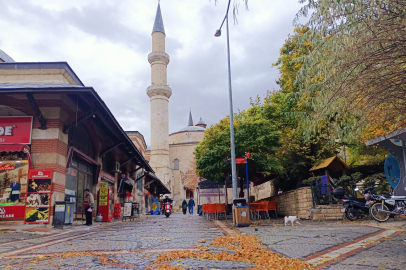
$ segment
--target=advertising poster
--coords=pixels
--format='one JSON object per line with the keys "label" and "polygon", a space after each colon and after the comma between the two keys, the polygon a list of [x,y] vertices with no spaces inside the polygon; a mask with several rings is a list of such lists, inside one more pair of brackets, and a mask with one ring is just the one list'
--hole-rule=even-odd
{"label": "advertising poster", "polygon": [[49,219],[51,203],[51,197],[53,170],[29,170],[28,177],[27,194],[25,202],[25,210],[24,223],[49,223]]}
{"label": "advertising poster", "polygon": [[124,217],[131,217],[132,215],[132,203],[130,202],[126,203],[124,203]]}
{"label": "advertising poster", "polygon": [[101,185],[99,199],[99,205],[102,206],[107,206],[108,204],[108,184],[102,182]]}
{"label": "advertising poster", "polygon": [[25,217],[24,219],[25,223],[49,223],[49,207],[39,208],[34,208],[26,207],[25,213]]}
{"label": "advertising poster", "polygon": [[0,153],[0,221],[6,219],[24,219],[25,199],[27,189],[29,164],[27,160],[21,160],[22,156],[18,156],[18,154],[10,154]]}

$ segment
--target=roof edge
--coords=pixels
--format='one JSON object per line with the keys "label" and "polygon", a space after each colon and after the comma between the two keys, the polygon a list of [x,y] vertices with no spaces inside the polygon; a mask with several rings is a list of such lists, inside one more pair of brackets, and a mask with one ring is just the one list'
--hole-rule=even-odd
{"label": "roof edge", "polygon": [[4,62],[6,63],[1,63],[0,68],[1,69],[63,69],[67,71],[69,75],[73,78],[76,83],[81,86],[85,86],[67,62],[14,62],[12,63],[8,62]]}

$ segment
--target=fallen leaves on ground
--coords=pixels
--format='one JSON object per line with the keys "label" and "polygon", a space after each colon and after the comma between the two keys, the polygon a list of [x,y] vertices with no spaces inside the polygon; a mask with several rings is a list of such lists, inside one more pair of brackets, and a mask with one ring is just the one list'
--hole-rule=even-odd
{"label": "fallen leaves on ground", "polygon": [[247,235],[232,235],[230,236],[224,236],[216,238],[209,244],[213,246],[225,247],[234,252],[232,253],[225,251],[218,253],[211,253],[205,249],[195,250],[180,250],[167,252],[159,256],[156,260],[154,265],[147,267],[147,269],[153,269],[158,266],[157,270],[179,270],[184,268],[177,266],[171,266],[166,263],[181,259],[191,258],[217,260],[220,261],[228,261],[245,262],[253,264],[255,266],[251,270],[263,270],[267,269],[282,270],[305,270],[310,269],[310,266],[306,263],[296,259],[289,258],[268,250],[266,247],[261,244],[257,236]]}

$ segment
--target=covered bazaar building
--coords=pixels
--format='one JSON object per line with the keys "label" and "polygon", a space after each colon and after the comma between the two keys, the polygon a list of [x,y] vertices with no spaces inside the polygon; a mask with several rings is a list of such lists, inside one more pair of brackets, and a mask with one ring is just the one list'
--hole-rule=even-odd
{"label": "covered bazaar building", "polygon": [[[153,170],[143,156],[145,149],[145,142],[138,143],[137,138],[131,138],[123,130],[104,102],[92,87],[86,87],[66,62],[46,62],[34,63],[16,62],[0,49],[0,220],[9,219],[23,219],[27,211],[25,204],[30,203],[29,207],[52,206],[46,211],[52,224],[52,207],[56,201],[74,202],[74,218],[79,219],[84,218],[84,189],[89,188],[95,197],[95,209],[98,210],[99,191],[102,184],[112,191],[107,199],[110,210],[108,216],[112,215],[114,205],[130,201],[138,202],[140,211],[145,211],[145,197],[155,197],[170,192],[154,174]],[[31,182],[30,169],[37,170],[42,174],[41,170],[52,170],[52,183],[44,184]],[[41,194],[41,188],[50,188],[50,194]],[[152,182],[145,187],[145,181]],[[98,211],[93,211],[93,216],[97,215]]]}

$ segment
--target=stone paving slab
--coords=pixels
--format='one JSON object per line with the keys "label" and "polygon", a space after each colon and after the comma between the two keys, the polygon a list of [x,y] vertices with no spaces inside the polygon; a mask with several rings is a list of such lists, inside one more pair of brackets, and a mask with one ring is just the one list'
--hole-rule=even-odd
{"label": "stone paving slab", "polygon": [[14,241],[28,239],[33,239],[41,237],[43,237],[43,235],[33,234],[20,232],[8,231],[0,231],[0,244],[9,242]]}
{"label": "stone paving slab", "polygon": [[269,248],[276,252],[289,257],[300,259],[305,258],[314,254],[354,240],[367,235],[380,231],[381,229],[367,226],[346,226],[323,223],[315,223],[311,225],[287,226],[267,226],[247,227],[237,228],[242,233],[256,235],[259,237],[261,242]]}
{"label": "stone paving slab", "polygon": [[178,266],[189,269],[247,269],[253,267],[253,265],[249,263],[243,262],[224,261],[220,261],[201,259],[187,259],[178,261],[176,261],[169,264],[173,266]]}
{"label": "stone paving slab", "polygon": [[384,241],[383,241],[366,249],[331,265],[322,268],[326,270],[356,270],[376,270],[380,269],[393,270],[402,270],[406,268],[406,235],[399,235]]}
{"label": "stone paving slab", "polygon": [[[73,231],[68,233],[52,235],[41,235],[24,233],[18,232],[14,233],[10,233],[9,237],[6,239],[9,241],[4,241],[0,246],[0,254],[18,249],[29,247],[35,245],[46,243],[53,240],[56,240],[68,237],[77,236],[84,234],[84,231]],[[11,241],[15,241],[16,242],[8,243]],[[3,234],[0,236],[3,237]]]}

